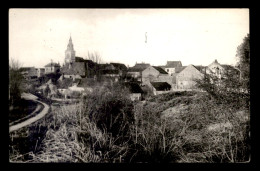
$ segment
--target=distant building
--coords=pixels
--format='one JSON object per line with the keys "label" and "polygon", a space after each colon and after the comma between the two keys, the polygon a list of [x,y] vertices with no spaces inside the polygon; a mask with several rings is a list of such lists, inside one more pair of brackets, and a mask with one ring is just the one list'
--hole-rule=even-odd
{"label": "distant building", "polygon": [[142,77],[141,74],[142,76],[142,71],[149,67],[151,65],[147,63],[136,63],[135,66],[129,68],[127,72],[127,76],[134,78],[138,81],[141,81]]}
{"label": "distant building", "polygon": [[43,67],[45,67],[45,74],[53,73],[57,73],[60,72],[60,67],[61,67],[58,63],[54,63],[53,62],[49,63]]}
{"label": "distant building", "polygon": [[67,48],[65,52],[65,64],[74,63],[75,61],[75,53],[76,53],[74,49],[71,37],[70,36],[69,42],[67,46]]}
{"label": "distant building", "polygon": [[92,78],[96,75],[97,65],[96,63],[91,60],[87,60],[80,57],[74,56],[76,55],[76,51],[74,49],[71,37],[70,36],[69,42],[67,46],[67,48],[65,52],[65,61],[64,65],[61,69],[61,74],[63,74],[65,78],[79,78],[79,77],[83,78],[88,77],[88,78]]}
{"label": "distant building", "polygon": [[164,69],[169,75],[173,75],[171,74],[176,73],[175,69],[179,67],[182,67],[182,65],[181,61],[167,61],[167,63],[165,67],[164,68]]}
{"label": "distant building", "polygon": [[158,81],[159,82],[161,77],[166,77],[170,79],[171,79],[167,72],[162,69],[162,68],[154,66],[149,66],[149,67],[142,71],[142,83],[143,85],[148,84],[153,81],[154,83],[154,81]]}
{"label": "distant building", "polygon": [[40,77],[44,75],[45,73],[45,68],[37,68],[37,77]]}
{"label": "distant building", "polygon": [[215,60],[213,62],[206,67],[206,74],[213,74],[219,78],[219,79],[224,78],[228,71],[228,74],[230,74],[234,76],[239,76],[240,72],[239,70],[230,65],[224,65],[217,62],[219,61]]}
{"label": "distant building", "polygon": [[36,79],[37,77],[37,69],[34,67],[21,67],[20,70],[21,74],[23,75],[26,80]]}
{"label": "distant building", "polygon": [[143,91],[139,85],[138,83],[132,82],[125,82],[127,83],[123,83],[123,86],[127,88],[129,90],[130,94],[130,99],[133,101],[138,100],[142,100],[142,96],[144,92]]}
{"label": "distant building", "polygon": [[166,82],[150,82],[151,84],[153,95],[163,94],[166,93],[170,92],[171,88],[171,85]]}
{"label": "distant building", "polygon": [[126,72],[127,72],[127,68],[124,64],[120,63],[112,63],[108,64],[98,64],[99,71],[101,75],[103,78],[103,80],[106,79],[110,78],[111,80],[116,82],[119,81],[120,77],[125,76]]}
{"label": "distant building", "polygon": [[202,79],[204,76],[205,71],[205,67],[200,66],[188,65],[188,66],[184,68],[181,72],[176,75],[176,83],[177,89],[186,89],[184,90],[193,89],[197,89],[196,84],[196,79]]}

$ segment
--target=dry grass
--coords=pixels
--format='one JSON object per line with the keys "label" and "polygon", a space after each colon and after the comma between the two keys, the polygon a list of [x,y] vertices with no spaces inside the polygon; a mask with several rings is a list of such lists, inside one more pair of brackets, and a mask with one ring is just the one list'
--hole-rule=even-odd
{"label": "dry grass", "polygon": [[[41,125],[48,127],[47,131],[42,141],[39,146],[39,150],[35,152],[30,152],[31,159],[25,161],[36,162],[86,162],[103,163],[140,162],[144,163],[165,162],[169,163],[174,162],[184,163],[225,162],[245,162],[249,160],[249,128],[248,111],[244,111],[240,109],[231,108],[227,105],[214,103],[214,101],[203,94],[198,94],[194,96],[190,94],[176,97],[172,95],[166,100],[154,102],[140,103],[134,104],[134,122],[130,124],[126,134],[118,134],[114,135],[106,129],[101,129],[95,120],[91,120],[90,113],[95,111],[102,112],[99,105],[110,104],[107,102],[117,102],[115,99],[123,97],[116,91],[109,91],[103,86],[91,96],[96,98],[97,102],[90,103],[88,99],[84,99],[83,103],[62,107],[54,111],[50,117],[41,122]],[[221,123],[230,123],[231,126],[224,129],[217,129],[213,130],[207,129],[213,125],[221,125]],[[19,152],[13,155],[12,161],[20,162]],[[118,122],[125,122],[127,118],[122,112],[122,118]],[[129,105],[122,105],[119,112],[126,111],[122,108]],[[129,103],[130,101],[124,99],[123,103]],[[111,121],[117,122],[118,117]],[[123,129],[124,125],[117,129]],[[179,109],[173,111],[170,109]],[[85,102],[88,102],[87,107]]]}

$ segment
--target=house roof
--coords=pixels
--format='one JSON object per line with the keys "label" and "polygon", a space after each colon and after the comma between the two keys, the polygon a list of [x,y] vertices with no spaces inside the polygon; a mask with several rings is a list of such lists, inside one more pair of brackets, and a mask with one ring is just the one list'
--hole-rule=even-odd
{"label": "house roof", "polygon": [[151,82],[152,86],[157,90],[155,91],[163,91],[171,89],[171,85],[166,82]]}
{"label": "house roof", "polygon": [[151,66],[154,68],[162,74],[168,74],[165,70],[160,67],[155,66]]}
{"label": "house roof", "polygon": [[181,61],[167,61],[166,68],[168,67],[172,68],[181,67],[182,65]]}
{"label": "house roof", "polygon": [[165,66],[157,66],[163,69],[165,69],[167,67]]}
{"label": "house roof", "polygon": [[128,72],[141,72],[147,68],[142,69],[144,68],[140,68],[130,67],[129,69],[128,67]]}
{"label": "house roof", "polygon": [[150,66],[150,64],[146,63],[136,63],[135,66],[131,67],[128,68],[128,72],[141,72]]}
{"label": "house roof", "polygon": [[84,62],[84,61],[83,57],[77,57],[76,55],[75,60],[75,62]]}
{"label": "house roof", "polygon": [[116,69],[123,70],[127,70],[127,68],[124,64],[118,63],[109,63],[112,64]]}
{"label": "house roof", "polygon": [[131,82],[126,82],[122,84],[127,88],[128,88],[131,93],[143,93],[143,91],[139,85],[137,84],[139,83]]}
{"label": "house roof", "polygon": [[206,73],[205,72],[206,67],[201,65],[193,65],[196,69],[202,73]]}
{"label": "house roof", "polygon": [[176,67],[175,69],[175,73],[179,73],[187,67],[185,66],[181,66],[183,67]]}
{"label": "house roof", "polygon": [[60,67],[61,66],[57,63],[47,63],[49,64],[45,65],[45,67],[52,67],[52,66],[56,67]]}
{"label": "house roof", "polygon": [[136,63],[135,66],[132,67],[136,68],[140,68],[145,69],[151,65],[147,63]]}
{"label": "house roof", "polygon": [[61,72],[67,75],[77,75],[77,74],[81,76],[85,76],[85,71],[86,71],[85,67],[85,63],[83,62],[75,62],[71,64],[71,66],[70,68],[69,66],[70,64],[68,64],[63,67]]}

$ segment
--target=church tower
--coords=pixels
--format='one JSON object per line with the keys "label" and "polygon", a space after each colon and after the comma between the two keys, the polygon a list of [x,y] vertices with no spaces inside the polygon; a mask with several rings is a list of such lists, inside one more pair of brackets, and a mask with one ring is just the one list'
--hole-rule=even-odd
{"label": "church tower", "polygon": [[65,52],[65,64],[74,63],[75,61],[75,51],[74,50],[72,40],[70,35],[70,37],[69,42],[67,46],[67,50]]}

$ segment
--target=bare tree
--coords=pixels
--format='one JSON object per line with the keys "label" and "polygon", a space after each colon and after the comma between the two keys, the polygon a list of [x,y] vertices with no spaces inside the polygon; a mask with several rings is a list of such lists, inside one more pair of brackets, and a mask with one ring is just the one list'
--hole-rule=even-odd
{"label": "bare tree", "polygon": [[20,70],[21,66],[22,66],[20,62],[19,61],[12,58],[10,59],[9,68],[9,97],[10,105],[12,105],[16,102],[20,100],[22,91],[22,84],[23,80],[24,80]]}
{"label": "bare tree", "polygon": [[101,76],[100,65],[98,65],[102,62],[102,58],[99,52],[95,51],[94,52],[90,52],[88,51],[87,59],[92,60],[94,63],[94,69],[93,67],[94,71],[94,75],[96,76],[97,80],[100,80],[101,78]]}
{"label": "bare tree", "polygon": [[102,60],[100,53],[96,51],[92,52],[89,52],[88,50],[88,56],[86,57],[90,60],[91,60],[96,63],[99,64],[103,61]]}

